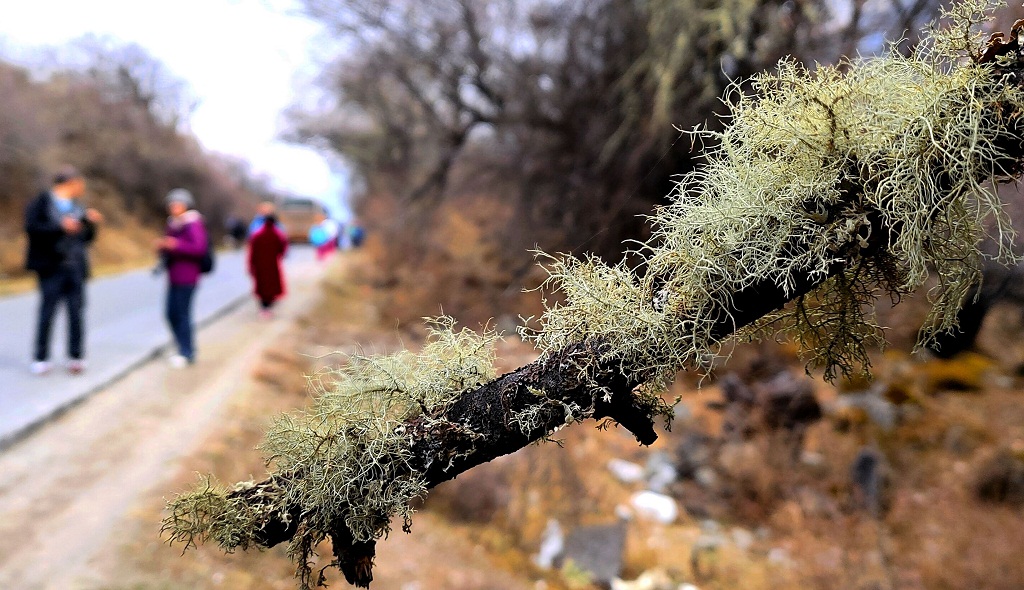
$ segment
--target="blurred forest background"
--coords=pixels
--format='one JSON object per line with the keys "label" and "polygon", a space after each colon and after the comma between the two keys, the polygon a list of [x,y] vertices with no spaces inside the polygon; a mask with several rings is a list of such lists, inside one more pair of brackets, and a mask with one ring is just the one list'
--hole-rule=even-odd
{"label": "blurred forest background", "polygon": [[443,0],[382,2],[370,0],[305,0],[305,12],[325,25],[340,49],[318,78],[321,101],[292,109],[290,135],[296,140],[331,150],[354,163],[366,185],[359,212],[389,246],[381,261],[391,280],[422,293],[403,306],[409,319],[436,312],[439,306],[471,322],[485,321],[509,307],[524,286],[535,286],[539,276],[526,251],[536,246],[548,252],[594,253],[615,261],[627,251],[628,240],[648,237],[644,216],[666,201],[676,176],[699,164],[701,148],[681,132],[698,126],[720,128],[727,109],[722,98],[728,88],[788,57],[809,65],[838,62],[844,55],[881,53],[887,41],[898,40],[899,51],[912,51],[926,23],[938,17],[938,0],[598,0],[576,1]]}
{"label": "blurred forest background", "polygon": [[23,276],[24,252],[23,209],[29,200],[48,186],[54,169],[68,163],[81,170],[89,182],[88,204],[106,214],[107,224],[94,249],[100,271],[153,262],[151,242],[162,230],[166,212],[163,198],[172,187],[187,187],[199,196],[200,206],[211,230],[219,234],[228,215],[248,215],[259,201],[273,196],[267,181],[252,172],[245,160],[206,151],[189,129],[189,118],[197,103],[186,81],[178,78],[140,46],[87,35],[65,47],[39,51],[34,63],[24,66],[5,61],[0,53],[0,279]]}

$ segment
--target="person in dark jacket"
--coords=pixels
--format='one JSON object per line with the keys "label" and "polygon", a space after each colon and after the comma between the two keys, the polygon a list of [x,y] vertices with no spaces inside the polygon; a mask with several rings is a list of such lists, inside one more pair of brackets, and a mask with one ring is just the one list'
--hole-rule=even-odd
{"label": "person in dark jacket", "polygon": [[166,301],[166,317],[174,337],[178,353],[170,358],[171,365],[176,368],[182,368],[195,362],[194,322],[192,316],[192,301],[201,273],[201,261],[206,253],[209,239],[202,216],[192,208],[195,204],[192,194],[186,189],[177,188],[169,192],[166,199],[169,215],[165,236],[156,242],[156,248],[163,259],[168,278],[168,287]]}
{"label": "person in dark jacket", "polygon": [[248,267],[254,283],[254,293],[260,303],[260,318],[267,319],[272,317],[271,309],[274,303],[285,294],[285,286],[282,265],[282,259],[288,247],[288,239],[278,227],[276,217],[272,214],[264,217],[262,226],[249,238]]}
{"label": "person in dark jacket", "polygon": [[86,190],[86,181],[79,171],[71,167],[64,167],[55,174],[50,189],[43,192],[30,202],[25,211],[25,227],[28,237],[26,269],[36,272],[41,296],[31,372],[38,375],[46,374],[52,368],[49,359],[50,339],[53,321],[58,305],[63,302],[68,312],[68,370],[73,374],[81,373],[85,369],[84,350],[84,329],[85,283],[90,274],[88,248],[95,238],[97,225],[102,222],[103,216],[94,209],[83,207],[80,201]]}
{"label": "person in dark jacket", "polygon": [[227,234],[230,238],[233,247],[237,249],[243,246],[248,235],[247,224],[241,218],[235,215],[231,215],[225,223],[225,227]]}

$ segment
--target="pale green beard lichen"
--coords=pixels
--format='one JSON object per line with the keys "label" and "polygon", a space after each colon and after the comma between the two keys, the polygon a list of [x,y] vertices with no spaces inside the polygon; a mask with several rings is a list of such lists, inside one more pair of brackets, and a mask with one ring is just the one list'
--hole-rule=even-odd
{"label": "pale green beard lichen", "polygon": [[[732,89],[730,126],[722,133],[696,132],[710,146],[707,165],[682,177],[672,204],[654,214],[655,238],[638,248],[646,263],[644,276],[592,259],[557,258],[547,265],[551,283],[564,293],[564,302],[548,307],[537,332],[527,332],[545,352],[593,337],[608,343],[609,354],[631,370],[656,373],[663,384],[677,371],[719,352],[721,344],[711,330],[721,319],[723,303],[745,288],[767,281],[789,290],[794,272],[825,278],[838,261],[845,269],[805,297],[744,331],[748,335],[780,330],[797,336],[812,364],[821,365],[829,378],[866,366],[868,346],[883,341],[873,317],[873,304],[883,292],[897,298],[923,286],[932,274],[938,279],[928,295],[933,306],[922,338],[954,327],[957,310],[979,277],[979,241],[990,226],[1003,263],[1016,260],[1010,249],[1014,232],[991,185],[1008,173],[993,166],[1008,125],[993,115],[992,105],[1000,104],[1020,113],[1024,98],[1013,84],[992,84],[991,65],[975,65],[965,51],[981,46],[976,31],[989,5],[975,2],[956,7],[954,28],[934,32],[915,55],[865,59],[810,71],[792,62],[781,62],[777,71],[756,76],[748,93]],[[872,214],[893,231],[887,236],[870,236]]]}
{"label": "pale green beard lichen", "polygon": [[[164,519],[162,531],[169,534],[169,542],[181,542],[186,549],[197,544],[212,541],[229,552],[237,548],[248,549],[253,543],[253,534],[261,515],[273,510],[274,506],[256,506],[228,497],[228,489],[210,477],[203,476],[194,490],[176,497],[168,506],[171,514]],[[239,487],[249,486],[252,482],[242,482]]]}
{"label": "pale green beard lichen", "polygon": [[[489,329],[479,333],[464,329],[455,332],[452,318],[431,320],[428,341],[419,353],[404,351],[381,357],[352,356],[345,367],[316,374],[314,381],[323,389],[310,409],[279,418],[269,431],[262,447],[274,469],[276,485],[261,496],[267,500],[257,508],[242,500],[225,498],[226,490],[207,482],[199,490],[177,497],[169,503],[170,516],[164,522],[173,542],[215,541],[228,550],[253,544],[254,524],[272,512],[298,508],[304,524],[291,545],[300,564],[307,563],[310,552],[341,516],[355,540],[372,540],[388,533],[391,516],[400,515],[408,526],[411,500],[426,493],[426,485],[407,463],[412,443],[407,422],[415,417],[430,425],[462,393],[494,378],[495,342],[499,336]],[[252,483],[242,483],[236,489],[252,488]]]}
{"label": "pale green beard lichen", "polygon": [[302,477],[289,488],[285,503],[303,507],[314,516],[310,522],[327,524],[339,514],[345,513],[345,523],[357,540],[371,540],[387,532],[390,517],[397,514],[408,520],[410,500],[425,493],[426,488],[406,463],[412,442],[405,422],[417,416],[429,422],[439,416],[462,393],[494,378],[494,343],[497,336],[492,330],[479,334],[466,329],[456,332],[451,318],[441,318],[432,323],[428,342],[418,354],[405,351],[382,357],[352,357],[347,367],[319,375],[325,389],[310,409],[278,420],[270,430],[263,447],[281,473],[302,472]]}

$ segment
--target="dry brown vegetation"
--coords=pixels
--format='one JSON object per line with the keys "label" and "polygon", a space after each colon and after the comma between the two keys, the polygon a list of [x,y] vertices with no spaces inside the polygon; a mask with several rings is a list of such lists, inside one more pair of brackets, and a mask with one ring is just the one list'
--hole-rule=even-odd
{"label": "dry brown vegetation", "polygon": [[[935,374],[973,374],[974,357],[944,361],[919,361],[891,355],[877,359],[879,372],[909,375],[921,397],[901,403],[898,425],[886,430],[865,416],[851,421],[839,409],[840,389],[817,382],[817,396],[828,410],[826,419],[808,429],[806,446],[798,461],[786,457],[770,434],[759,431],[741,442],[725,442],[721,430],[720,389],[715,383],[698,390],[681,383],[674,391],[693,412],[650,448],[638,448],[629,433],[604,433],[583,425],[559,434],[566,447],[536,446],[481,467],[434,491],[425,508],[477,525],[466,530],[514,563],[537,549],[547,519],[556,518],[566,527],[614,521],[615,508],[639,487],[617,482],[604,467],[612,457],[643,463],[651,453],[663,452],[675,456],[685,437],[699,431],[721,445],[712,464],[720,479],[710,487],[688,478],[673,485],[669,492],[685,507],[684,515],[675,525],[665,526],[637,521],[630,526],[623,578],[633,578],[648,570],[666,570],[677,583],[691,582],[703,589],[836,588],[1018,588],[1024,579],[1018,554],[1024,549],[1024,516],[1018,503],[994,502],[977,493],[980,480],[1006,477],[1006,457],[1019,456],[1024,444],[1024,413],[1014,366],[988,364],[991,373],[972,388],[945,388]],[[849,467],[864,446],[877,449],[889,464],[888,511],[878,520],[858,505]],[[716,520],[728,538],[735,528],[756,532],[757,539],[748,550],[731,543],[691,560],[707,518]],[[729,370],[744,372],[767,361],[799,371],[798,358],[752,346],[741,348]],[[558,575],[533,571],[538,576]]]}
{"label": "dry brown vegetation", "polygon": [[[540,299],[537,293],[523,293],[524,286],[536,287],[544,278],[544,272],[533,263],[532,256],[524,250],[515,254],[505,249],[488,234],[510,214],[507,207],[483,195],[471,194],[445,201],[429,212],[403,212],[401,201],[385,194],[380,194],[365,202],[362,212],[370,230],[365,252],[375,261],[373,282],[376,287],[387,287],[383,292],[386,317],[395,318],[403,329],[418,331],[422,337],[420,318],[444,313],[457,316],[465,325],[476,326],[490,322],[507,332],[513,332],[518,322],[518,315],[529,316],[541,312]],[[420,222],[415,224],[409,217],[416,217]]]}

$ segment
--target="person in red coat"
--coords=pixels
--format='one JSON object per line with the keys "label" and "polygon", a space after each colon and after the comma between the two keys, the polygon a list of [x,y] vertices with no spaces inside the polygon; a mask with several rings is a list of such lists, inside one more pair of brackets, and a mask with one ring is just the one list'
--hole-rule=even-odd
{"label": "person in red coat", "polygon": [[260,316],[266,319],[272,316],[271,309],[275,302],[285,294],[285,284],[282,266],[282,259],[288,247],[287,238],[276,225],[277,221],[273,214],[263,218],[262,224],[249,239],[248,260],[248,268],[254,282],[254,294],[261,305]]}

